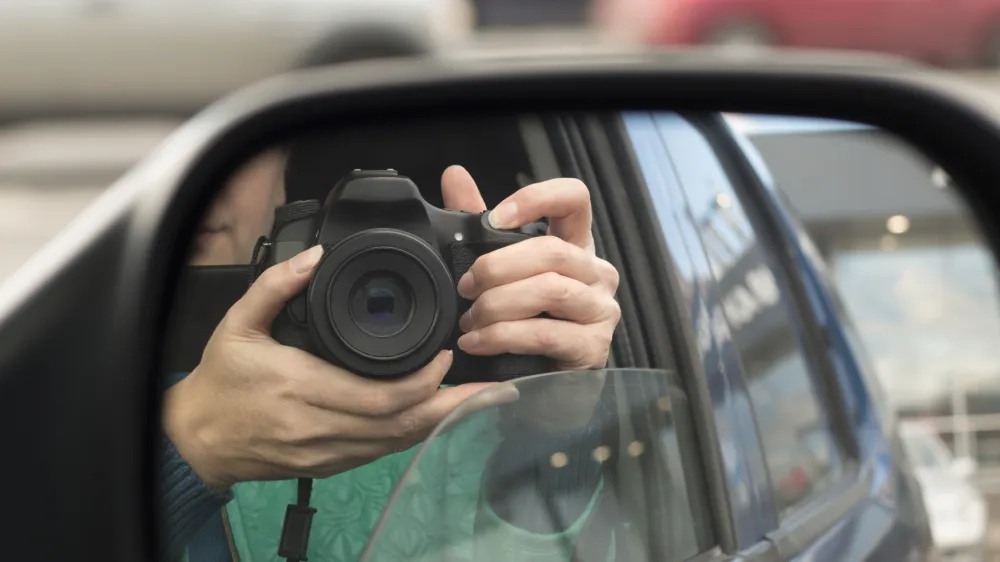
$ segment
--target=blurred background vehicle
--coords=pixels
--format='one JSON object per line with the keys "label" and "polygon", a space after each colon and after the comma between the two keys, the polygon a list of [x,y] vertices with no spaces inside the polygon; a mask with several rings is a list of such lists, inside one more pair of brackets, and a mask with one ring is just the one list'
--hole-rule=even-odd
{"label": "blurred background vehicle", "polygon": [[333,63],[403,47],[433,52],[464,40],[473,26],[473,13],[468,0],[82,0],[4,0],[0,7],[0,115],[61,112],[192,111],[235,89],[268,76],[304,64]]}
{"label": "blurred background vehicle", "polygon": [[911,422],[900,425],[900,431],[906,451],[915,468],[930,522],[934,540],[945,560],[959,560],[972,561],[983,560],[986,535],[987,508],[982,494],[970,479],[975,470],[975,461],[967,457],[955,458],[933,428],[924,424]]}
{"label": "blurred background vehicle", "polygon": [[565,27],[586,25],[589,17],[590,0],[473,0],[476,17],[476,27],[481,30],[488,29],[518,27]]}
{"label": "blurred background vehicle", "polygon": [[715,45],[732,48],[777,47],[868,51],[903,56],[931,63],[953,66],[995,66],[1000,63],[1000,0],[971,0],[956,2],[945,0],[928,0],[906,3],[888,0],[598,0],[594,16],[602,26],[650,44],[679,45]]}

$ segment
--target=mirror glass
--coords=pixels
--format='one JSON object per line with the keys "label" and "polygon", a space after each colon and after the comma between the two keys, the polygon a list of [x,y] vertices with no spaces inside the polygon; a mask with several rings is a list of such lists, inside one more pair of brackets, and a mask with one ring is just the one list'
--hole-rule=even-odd
{"label": "mirror glass", "polygon": [[1000,328],[995,263],[947,171],[893,135],[866,125],[775,116],[630,111],[568,114],[451,115],[315,131],[275,141],[228,173],[192,242],[173,307],[164,360],[164,531],[170,556],[334,560],[639,560],[683,561],[719,546],[720,528],[709,493],[715,474],[739,548],[750,547],[776,523],[831,497],[857,477],[858,442],[872,427],[891,436],[899,420],[920,418],[947,454],[975,460],[973,477],[1000,468],[1000,433],[989,422],[1000,410]]}

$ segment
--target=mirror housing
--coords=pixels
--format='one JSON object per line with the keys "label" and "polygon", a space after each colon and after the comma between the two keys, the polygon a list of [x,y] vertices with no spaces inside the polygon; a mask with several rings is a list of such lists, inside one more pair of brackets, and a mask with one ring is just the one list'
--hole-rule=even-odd
{"label": "mirror housing", "polygon": [[[945,73],[877,59],[774,52],[735,59],[722,58],[717,51],[693,49],[681,52],[453,60],[389,61],[298,72],[270,79],[214,104],[175,133],[158,150],[114,186],[0,288],[0,427],[11,428],[4,436],[6,450],[17,451],[17,461],[0,464],[0,478],[19,485],[9,487],[5,500],[20,510],[4,530],[19,539],[6,545],[7,559],[37,558],[42,544],[47,558],[74,558],[81,552],[103,552],[107,560],[154,559],[159,525],[154,479],[160,415],[158,374],[169,312],[196,225],[233,167],[278,138],[329,125],[341,126],[418,115],[510,111],[651,109],[786,114],[855,121],[878,126],[900,136],[940,164],[968,200],[992,246],[997,247],[1000,204],[1000,106],[990,94]],[[87,506],[85,522],[74,509],[57,509],[37,499],[40,490],[68,505]]]}

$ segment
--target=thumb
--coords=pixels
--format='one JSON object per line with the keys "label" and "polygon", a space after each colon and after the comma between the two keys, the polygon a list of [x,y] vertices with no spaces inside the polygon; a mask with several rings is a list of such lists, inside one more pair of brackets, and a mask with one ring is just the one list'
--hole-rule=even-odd
{"label": "thumb", "polygon": [[286,261],[271,266],[259,276],[244,295],[231,307],[226,316],[229,324],[238,330],[269,332],[270,324],[289,300],[306,288],[312,276],[313,271],[323,255],[323,247],[318,245],[300,253]]}
{"label": "thumb", "polygon": [[463,166],[453,165],[446,169],[442,175],[441,186],[444,205],[446,209],[466,211],[475,213],[485,211],[487,207],[474,180],[469,172]]}

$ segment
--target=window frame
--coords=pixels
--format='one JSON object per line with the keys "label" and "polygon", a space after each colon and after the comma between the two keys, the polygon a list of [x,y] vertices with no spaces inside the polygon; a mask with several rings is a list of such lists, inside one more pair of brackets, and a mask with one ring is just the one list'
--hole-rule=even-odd
{"label": "window frame", "polygon": [[[696,338],[690,329],[692,322],[689,311],[680,304],[684,298],[675,264],[654,212],[653,202],[621,111],[614,111],[600,116],[602,128],[609,141],[611,155],[617,165],[621,191],[637,227],[642,233],[658,233],[654,236],[644,235],[629,251],[634,255],[641,255],[648,266],[649,284],[664,310],[658,315],[665,324],[667,341],[672,349],[679,377],[684,384],[691,404],[691,417],[700,452],[699,460],[703,466],[709,504],[708,508],[715,537],[715,546],[689,559],[694,562],[728,559],[739,550],[726,476],[707,378],[700,357]],[[774,546],[758,543],[753,552],[744,552],[744,559],[748,562],[775,560]]]}
{"label": "window frame", "polygon": [[[705,373],[691,328],[692,323],[689,312],[676,305],[684,299],[672,256],[662,235],[647,236],[643,241],[656,280],[659,284],[678,368],[693,398],[692,412],[703,452],[718,546],[690,559],[699,562],[733,559],[734,555],[751,562],[791,559],[801,553],[841,522],[868,497],[873,475],[861,463],[855,434],[836,380],[837,375],[826,352],[829,341],[817,322],[802,280],[793,275],[795,268],[790,240],[785,237],[768,202],[763,180],[720,115],[677,112],[679,116],[692,125],[707,141],[728,178],[766,252],[775,261],[776,275],[782,276],[793,322],[800,321],[809,339],[800,343],[827,412],[830,428],[841,443],[844,457],[841,478],[824,491],[804,501],[782,519],[775,517],[772,529],[751,545],[739,549],[735,529],[734,510],[727,491],[729,484],[722,469],[721,450]],[[624,119],[625,112],[617,111],[605,126],[615,140],[613,144],[636,222],[644,232],[661,232],[647,186]],[[663,148],[668,155],[672,149],[664,142]]]}
{"label": "window frame", "polygon": [[868,496],[872,474],[863,464],[857,439],[838,377],[829,355],[829,337],[810,302],[806,286],[796,265],[791,241],[782,231],[778,217],[760,177],[721,114],[678,113],[701,133],[713,150],[766,254],[772,259],[776,275],[780,276],[792,321],[801,329],[801,347],[815,383],[820,386],[819,400],[826,411],[831,431],[839,441],[844,453],[842,476],[826,490],[808,498],[795,506],[784,517],[776,513],[778,527],[764,537],[777,547],[781,559],[788,559],[802,552],[814,541],[828,532]]}
{"label": "window frame", "polygon": [[[641,366],[673,370],[690,405],[688,409],[691,426],[682,432],[689,435],[678,440],[694,440],[693,454],[681,458],[687,485],[696,482],[697,494],[688,489],[689,501],[699,497],[709,500],[701,510],[691,505],[697,542],[703,542],[698,525],[704,523],[711,534],[705,550],[692,556],[697,559],[709,551],[718,550],[727,532],[726,523],[718,518],[715,508],[717,484],[713,479],[722,473],[712,456],[715,449],[707,449],[705,435],[716,435],[703,427],[696,404],[702,398],[698,382],[689,379],[677,361],[686,354],[675,352],[676,345],[684,345],[672,337],[671,321],[677,319],[675,314],[646,314],[641,306],[629,307],[639,300],[650,302],[668,302],[668,307],[676,304],[675,296],[664,297],[665,285],[657,282],[657,258],[666,258],[666,254],[651,257],[645,242],[645,231],[637,221],[633,196],[632,165],[616,134],[616,113],[570,113],[553,115],[544,121],[564,176],[581,178],[588,186],[592,194],[596,243],[610,253],[607,257],[623,272],[618,296],[623,306],[623,325],[635,323],[620,331],[628,336],[629,353]],[[662,557],[666,551],[661,548],[656,554]],[[654,551],[662,545],[651,545]],[[618,341],[614,348],[622,347]]]}

